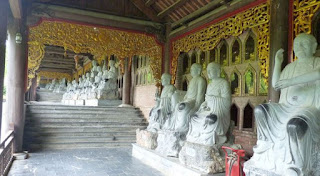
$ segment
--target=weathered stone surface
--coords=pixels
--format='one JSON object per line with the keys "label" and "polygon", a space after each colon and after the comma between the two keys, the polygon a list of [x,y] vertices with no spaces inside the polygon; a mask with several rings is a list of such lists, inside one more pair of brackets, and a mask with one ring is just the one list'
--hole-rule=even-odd
{"label": "weathered stone surface", "polygon": [[270,171],[261,169],[256,167],[253,162],[254,161],[250,160],[244,163],[244,171],[246,175],[247,176],[282,176],[275,173],[271,172]]}
{"label": "weathered stone surface", "polygon": [[164,156],[177,157],[178,157],[179,152],[184,143],[185,139],[185,137],[181,136],[182,135],[178,132],[176,132],[168,130],[162,130],[158,132],[158,138],[157,140],[158,146],[156,149],[156,151],[160,154]]}
{"label": "weathered stone surface", "polygon": [[157,146],[157,140],[158,134],[156,133],[145,130],[136,129],[136,143],[140,146],[145,148],[154,150]]}
{"label": "weathered stone surface", "polygon": [[181,150],[179,154],[179,159],[181,163],[187,166],[201,171],[207,173],[216,173],[223,172],[225,168],[225,163],[224,156],[219,149],[222,145],[216,145],[212,147],[194,143],[189,142],[185,142],[185,143]]}

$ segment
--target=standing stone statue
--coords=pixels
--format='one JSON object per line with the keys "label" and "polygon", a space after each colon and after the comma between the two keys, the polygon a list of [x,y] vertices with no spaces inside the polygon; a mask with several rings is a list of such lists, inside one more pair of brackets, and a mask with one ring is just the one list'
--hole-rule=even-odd
{"label": "standing stone statue", "polygon": [[206,80],[201,76],[202,66],[196,63],[191,66],[191,74],[192,78],[188,86],[187,92],[183,100],[175,106],[175,109],[172,115],[165,123],[161,131],[158,132],[158,136],[157,140],[158,146],[156,149],[157,152],[163,155],[175,157],[178,157],[179,152],[185,140],[187,133],[189,129],[189,124],[190,118],[199,108],[204,99],[205,92],[206,88]]}
{"label": "standing stone statue", "polygon": [[171,83],[171,75],[167,73],[164,73],[161,78],[162,85],[164,86],[160,97],[156,96],[156,102],[157,100],[156,106],[151,109],[149,116],[149,124],[147,130],[149,131],[156,132],[162,128],[162,126],[170,115],[171,115],[173,109],[172,107],[171,100],[172,96],[176,89],[173,85],[169,84]]}
{"label": "standing stone statue", "polygon": [[214,62],[207,65],[209,66],[207,68],[208,77],[211,81],[207,88],[205,99],[200,108],[191,119],[189,129],[187,136],[187,141],[190,142],[211,146],[215,144],[224,144],[227,140],[226,134],[229,128],[230,122],[231,91],[228,83],[225,79],[220,77],[221,69],[220,65]]}
{"label": "standing stone statue", "polygon": [[298,59],[292,63],[288,64],[281,72],[281,65],[283,61],[283,48],[276,53],[274,70],[272,80],[272,86],[277,90],[281,90],[281,94],[279,103],[271,103],[259,105],[255,109],[255,116],[257,127],[257,145],[253,148],[254,153],[253,157],[245,164],[244,170],[248,176],[263,175],[306,176],[317,174],[318,175],[320,171],[319,164],[320,159],[318,153],[319,149],[320,135],[320,58],[314,57],[317,46],[316,38],[309,34],[299,34],[294,41],[294,52]]}

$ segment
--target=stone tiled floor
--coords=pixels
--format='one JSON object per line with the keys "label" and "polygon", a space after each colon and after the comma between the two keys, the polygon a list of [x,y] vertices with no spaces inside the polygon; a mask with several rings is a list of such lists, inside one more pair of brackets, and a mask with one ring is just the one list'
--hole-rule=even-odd
{"label": "stone tiled floor", "polygon": [[65,150],[43,151],[31,153],[27,160],[15,160],[9,172],[8,176],[159,176],[163,174],[147,166],[131,156],[131,148],[111,148],[109,149],[87,149]]}

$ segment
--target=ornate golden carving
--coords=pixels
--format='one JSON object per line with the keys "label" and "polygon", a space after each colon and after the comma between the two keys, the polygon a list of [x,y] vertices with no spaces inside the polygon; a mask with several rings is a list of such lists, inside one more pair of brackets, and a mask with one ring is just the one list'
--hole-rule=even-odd
{"label": "ornate golden carving", "polygon": [[250,29],[254,31],[257,35],[258,43],[258,50],[261,70],[264,76],[264,77],[268,77],[269,57],[269,34],[270,8],[269,1],[258,6],[251,8],[232,17],[226,19],[217,23],[211,25],[196,32],[188,35],[172,42],[172,70],[173,78],[174,80],[177,68],[177,62],[180,52],[187,52],[193,49],[198,48],[204,51],[208,51],[214,49],[222,39],[226,39],[232,36],[238,36],[246,30]]}
{"label": "ornate golden carving", "polygon": [[39,71],[41,72],[37,73],[37,76],[51,79],[60,79],[65,78],[70,81],[72,80],[72,76],[71,75],[67,73],[55,72],[43,71]]}
{"label": "ornate golden carving", "polygon": [[[95,27],[84,25],[58,21],[48,21],[44,20],[38,25],[29,29],[29,63],[32,61],[28,68],[28,75],[29,79],[34,77],[35,72],[38,68],[43,57],[43,49],[45,45],[51,45],[64,47],[65,50],[70,50],[76,53],[90,53],[96,56],[116,55],[118,58],[123,59],[127,57],[131,58],[135,55],[143,55],[152,58],[150,63],[152,70],[157,82],[160,81],[161,72],[162,50],[161,45],[157,43],[155,37],[144,34],[100,27]],[[98,57],[98,59],[102,57]]]}
{"label": "ornate golden carving", "polygon": [[304,1],[298,0],[294,0],[293,5],[293,20],[294,18],[293,30],[294,34],[293,35],[294,37],[300,33],[311,33],[312,27],[312,21],[313,17],[320,7],[320,1],[314,0],[302,0]]}

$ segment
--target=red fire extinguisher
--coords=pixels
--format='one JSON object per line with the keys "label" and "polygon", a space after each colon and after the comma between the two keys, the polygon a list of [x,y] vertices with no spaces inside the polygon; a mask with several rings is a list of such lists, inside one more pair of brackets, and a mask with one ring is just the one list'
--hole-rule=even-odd
{"label": "red fire extinguisher", "polygon": [[[245,150],[237,150],[229,147],[223,146],[222,147],[222,148],[225,154],[225,175],[228,176],[245,176],[245,174],[243,171],[243,166],[245,154]],[[229,150],[229,154],[228,152]]]}

